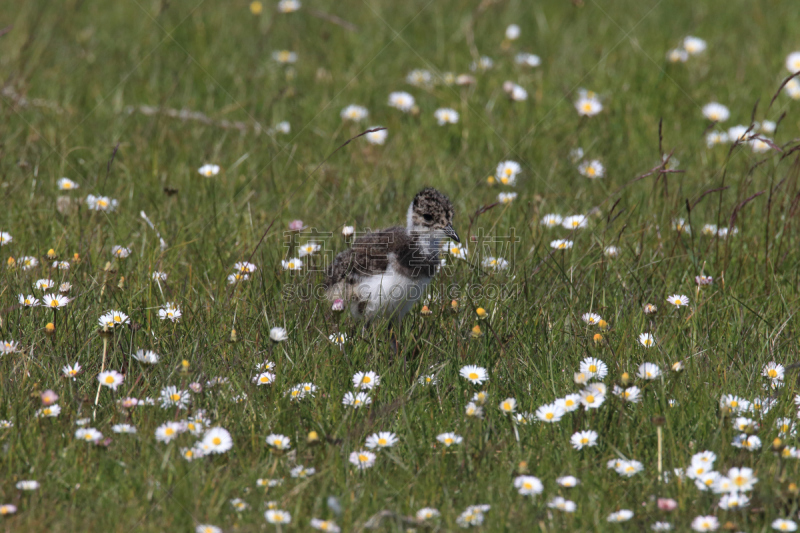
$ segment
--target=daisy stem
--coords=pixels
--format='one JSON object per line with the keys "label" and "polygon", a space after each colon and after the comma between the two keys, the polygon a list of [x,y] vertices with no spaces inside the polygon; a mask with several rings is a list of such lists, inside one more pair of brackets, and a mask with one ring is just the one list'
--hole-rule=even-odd
{"label": "daisy stem", "polygon": [[[105,366],[107,352],[108,338],[105,334],[103,337],[103,356],[101,366],[101,373],[105,370]],[[99,402],[100,388],[101,390],[102,383],[99,383],[94,404],[93,415],[93,421],[96,416],[96,409]]]}
{"label": "daisy stem", "polygon": [[657,438],[658,460],[657,466],[658,472],[659,480],[663,479],[662,476],[662,426],[657,426]]}

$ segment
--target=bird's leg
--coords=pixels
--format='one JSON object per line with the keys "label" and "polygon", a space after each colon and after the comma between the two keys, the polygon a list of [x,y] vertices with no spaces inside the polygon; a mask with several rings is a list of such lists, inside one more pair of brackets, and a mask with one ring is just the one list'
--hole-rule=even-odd
{"label": "bird's leg", "polygon": [[399,351],[399,346],[397,340],[397,336],[395,332],[394,323],[392,320],[388,324],[389,343],[394,355],[397,355]]}

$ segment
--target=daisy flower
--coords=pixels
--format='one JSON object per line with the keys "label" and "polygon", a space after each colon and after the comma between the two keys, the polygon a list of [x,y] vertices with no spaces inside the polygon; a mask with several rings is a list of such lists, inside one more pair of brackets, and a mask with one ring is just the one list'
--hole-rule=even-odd
{"label": "daisy flower", "polygon": [[[378,145],[384,145],[388,135],[388,129],[383,129],[378,131],[371,131],[365,135],[366,140],[371,144]],[[371,126],[367,129],[375,129],[382,128],[382,126]]]}
{"label": "daisy flower", "polygon": [[578,167],[579,173],[585,177],[594,179],[595,178],[603,178],[605,174],[605,168],[599,160],[591,160],[582,162]]}
{"label": "daisy flower", "polygon": [[691,36],[686,36],[683,41],[683,48],[691,55],[696,55],[706,50],[707,46],[706,42],[702,39],[697,37]]}
{"label": "daisy flower", "polygon": [[660,368],[656,364],[645,362],[640,365],[637,371],[637,376],[642,379],[648,380],[652,380],[658,378],[661,373]]}
{"label": "daisy flower", "polygon": [[65,296],[58,294],[50,294],[42,296],[42,301],[44,306],[54,309],[58,309],[64,307],[69,303],[70,299]]}
{"label": "daisy flower", "polygon": [[83,441],[95,443],[103,438],[103,436],[101,432],[93,428],[79,428],[75,433],[75,438]]}
{"label": "daisy flower", "polygon": [[[65,365],[62,369],[62,373],[64,377],[73,378],[73,379],[81,372],[82,368],[80,364],[76,362],[75,364],[71,365]],[[2,346],[2,342],[0,342],[0,346]]]}
{"label": "daisy flower", "polygon": [[363,390],[370,390],[380,385],[380,376],[371,370],[367,372],[358,372],[353,376],[352,380],[354,388],[360,388]]}
{"label": "daisy flower", "polygon": [[734,467],[729,470],[726,476],[733,488],[731,491],[746,492],[751,491],[759,479],[753,476],[753,470],[745,467],[739,468]]}
{"label": "daisy flower", "polygon": [[651,333],[643,333],[639,335],[639,341],[641,345],[647,348],[652,348],[655,344],[655,340]]}
{"label": "daisy flower", "polygon": [[563,497],[557,496],[552,499],[547,505],[550,508],[560,510],[564,512],[571,513],[575,511],[577,507],[573,501],[567,500]]}
{"label": "daisy flower", "polygon": [[666,55],[667,60],[672,63],[685,62],[688,60],[689,54],[683,48],[678,48],[669,50]]}
{"label": "daisy flower", "polygon": [[728,108],[722,104],[715,102],[711,102],[702,107],[702,114],[709,120],[716,122],[724,122],[731,116]]}
{"label": "daisy flower", "polygon": [[580,480],[573,476],[569,475],[567,476],[563,476],[556,479],[556,482],[559,486],[567,488],[572,488],[576,486],[580,483]]}
{"label": "daisy flower", "polygon": [[634,386],[628,387],[623,389],[615,385],[613,392],[616,396],[620,397],[624,401],[630,403],[638,403],[641,399],[640,395],[641,391],[638,387]]}
{"label": "daisy flower", "polygon": [[587,357],[580,363],[580,371],[586,373],[592,379],[602,380],[608,375],[608,367],[602,360],[591,357]]}
{"label": "daisy flower", "polygon": [[265,512],[265,518],[269,523],[274,524],[287,524],[291,522],[291,515],[288,511],[274,509],[270,509]]}
{"label": "daisy flower", "polygon": [[487,381],[488,381],[488,374],[486,369],[482,367],[472,365],[468,365],[460,368],[460,375],[469,381],[473,384],[480,385]]}
{"label": "daisy flower", "polygon": [[355,451],[350,454],[349,459],[350,463],[356,466],[360,470],[370,468],[375,464],[376,456],[373,452],[362,450],[359,451]]}
{"label": "daisy flower", "polygon": [[473,402],[469,402],[465,408],[465,414],[470,417],[482,418],[483,412],[483,408],[477,405]]}
{"label": "daisy flower", "polygon": [[514,486],[520,495],[529,496],[534,496],[540,494],[544,489],[543,485],[539,479],[533,476],[523,475],[524,476],[519,476],[514,479]]}
{"label": "daisy flower", "polygon": [[557,250],[570,250],[573,246],[573,241],[561,239],[557,239],[559,240],[554,240],[550,242],[550,247]]}
{"label": "daisy flower", "polygon": [[281,265],[283,270],[297,271],[303,269],[303,263],[300,259],[296,258],[289,258],[291,259],[281,261]]}
{"label": "daisy flower", "polygon": [[691,525],[692,530],[700,532],[713,531],[717,530],[719,527],[719,522],[717,518],[713,516],[697,516],[692,520]]}
{"label": "daisy flower", "polygon": [[163,424],[156,429],[155,435],[156,441],[167,444],[176,438],[179,434],[183,432],[183,428],[181,424],[173,421],[170,421]]}
{"label": "daisy flower", "polygon": [[455,433],[442,433],[436,437],[437,441],[438,441],[448,447],[462,443],[463,438]]}
{"label": "daisy flower", "polygon": [[667,298],[667,302],[673,305],[677,308],[683,307],[689,305],[689,299],[686,295],[673,294]]}
{"label": "daisy flower", "polygon": [[515,63],[522,66],[532,67],[536,67],[540,65],[541,61],[540,57],[534,54],[526,53],[520,53],[515,56]]}
{"label": "daisy flower", "polygon": [[351,406],[355,408],[359,408],[372,403],[372,400],[366,392],[359,392],[354,394],[353,392],[347,392],[344,396],[342,401],[343,405],[347,406]]}
{"label": "daisy flower", "polygon": [[792,532],[797,530],[797,525],[794,521],[787,519],[775,519],[771,524],[772,529],[779,531],[783,531]]}
{"label": "daisy flower", "polygon": [[595,313],[585,313],[581,317],[584,322],[589,325],[596,325],[601,319],[600,315],[599,315]]}
{"label": "daisy flower", "polygon": [[586,216],[582,215],[573,215],[564,218],[562,222],[562,226],[567,229],[574,230],[584,228],[588,226],[588,220]]}
{"label": "daisy flower", "polygon": [[229,432],[223,428],[219,427],[215,427],[206,431],[204,436],[202,442],[208,453],[219,454],[225,453],[231,449],[233,445],[233,441]]}
{"label": "daisy flower", "polygon": [[439,517],[441,513],[437,509],[433,508],[422,508],[416,512],[416,518],[419,520],[429,520],[433,518]]}
{"label": "daisy flower", "polygon": [[541,220],[540,224],[549,228],[558,226],[562,224],[563,219],[560,215],[556,214],[546,214]]}
{"label": "daisy flower", "polygon": [[20,490],[26,490],[30,491],[33,490],[37,490],[40,486],[39,482],[34,480],[24,480],[16,483],[16,488]]}
{"label": "daisy flower", "polygon": [[313,242],[309,242],[300,247],[299,256],[302,257],[308,256],[317,253],[321,249],[320,245]]}
{"label": "daisy flower", "polygon": [[365,107],[356,105],[349,105],[342,110],[340,114],[342,120],[348,121],[359,122],[363,120],[368,117],[369,111]]}
{"label": "daisy flower", "polygon": [[720,498],[719,507],[725,510],[737,510],[748,506],[750,502],[750,498],[743,494],[739,494],[738,492],[734,492],[725,494]]}
{"label": "daisy flower", "polygon": [[10,354],[16,352],[19,344],[15,341],[0,341],[0,355],[6,354]]}
{"label": "daisy flower", "polygon": [[[536,409],[535,416],[536,418],[544,422],[553,423],[559,422],[566,412],[565,408],[557,402],[549,404],[546,404]],[[577,402],[576,404],[575,403],[577,409]]]}
{"label": "daisy flower", "polygon": [[629,510],[624,509],[614,512],[608,515],[607,520],[609,522],[615,523],[618,522],[624,522],[629,520],[633,517],[634,513]]}
{"label": "daisy flower", "polygon": [[785,64],[788,71],[793,74],[800,71],[800,51],[796,51],[791,53],[787,56]]}
{"label": "daisy flower", "polygon": [[593,447],[597,445],[598,434],[592,430],[582,431],[574,433],[571,437],[570,441],[574,449],[579,450],[583,449],[585,447]]}
{"label": "daisy flower", "polygon": [[381,448],[386,448],[394,446],[398,441],[397,437],[394,433],[388,432],[380,432],[370,435],[366,440],[365,446],[370,449]]}
{"label": "daisy flower", "polygon": [[34,285],[34,288],[40,290],[47,290],[53,287],[55,284],[52,280],[48,279],[38,279]]}
{"label": "daisy flower", "polygon": [[438,125],[441,126],[448,124],[454,124],[458,123],[459,119],[459,113],[451,108],[440,108],[435,111],[434,117],[437,121]]}
{"label": "daisy flower", "polygon": [[566,412],[571,412],[577,410],[579,407],[581,398],[580,394],[570,394],[564,398],[556,400],[555,405],[561,408]]}
{"label": "daisy flower", "polygon": [[513,413],[516,409],[517,401],[513,398],[507,398],[500,403],[498,407],[504,414],[508,414]]}
{"label": "daisy flower", "polygon": [[390,93],[389,98],[388,105],[404,112],[409,112],[413,109],[415,102],[414,97],[409,93],[400,91],[402,92],[394,92]]}
{"label": "daisy flower", "polygon": [[412,85],[423,87],[431,85],[433,81],[433,77],[429,71],[422,69],[416,69],[411,71],[410,71],[406,77],[406,82]]}
{"label": "daisy flower", "polygon": [[579,115],[590,117],[595,116],[603,110],[603,105],[597,98],[581,97],[575,103],[575,107]]}
{"label": "daisy flower", "polygon": [[517,197],[517,193],[513,192],[509,192],[511,193],[499,193],[498,198],[498,202],[502,203],[503,204],[508,204],[512,202]]}
{"label": "daisy flower", "polygon": [[506,39],[511,40],[515,40],[519,38],[521,32],[520,27],[516,24],[511,24],[506,28],[505,35]]}
{"label": "daisy flower", "polygon": [[134,434],[137,432],[136,427],[128,424],[116,424],[112,426],[112,432],[119,434]]}
{"label": "daisy flower", "polygon": [[181,317],[182,313],[179,307],[173,303],[168,302],[165,306],[160,309],[158,313],[160,320],[169,320],[173,322],[177,322]]}
{"label": "daisy flower", "polygon": [[762,371],[762,376],[766,377],[772,380],[780,381],[783,380],[785,371],[784,366],[773,361],[766,364]]}
{"label": "daisy flower", "polygon": [[86,201],[88,209],[97,211],[112,212],[117,208],[119,202],[115,199],[112,199],[108,197],[102,196],[97,197],[91,194],[87,196]]}
{"label": "daisy flower", "polygon": [[275,379],[275,375],[269,372],[263,372],[253,378],[253,382],[255,382],[258,386],[265,385],[271,385]]}
{"label": "daisy flower", "polygon": [[279,434],[271,434],[266,437],[266,443],[275,449],[280,450],[285,450],[289,449],[291,445],[291,441],[289,437]]}
{"label": "daisy flower", "polygon": [[497,166],[495,172],[497,180],[504,185],[515,185],[517,177],[522,170],[520,164],[511,160],[501,161]]}
{"label": "daisy flower", "polygon": [[111,310],[100,317],[98,321],[101,328],[113,329],[114,327],[131,323],[127,314],[117,310]]}
{"label": "daisy flower", "polygon": [[119,385],[121,385],[124,380],[124,376],[121,374],[113,370],[105,371],[100,373],[97,378],[101,385],[108,387],[114,390],[116,390]]}
{"label": "daisy flower", "polygon": [[459,243],[448,243],[449,253],[457,258],[462,259],[466,259],[467,257],[468,251],[466,247]]}
{"label": "daisy flower", "polygon": [[605,400],[605,396],[601,394],[595,389],[591,388],[588,388],[583,390],[580,394],[581,398],[580,402],[584,407],[585,410],[594,409],[598,408],[603,404]]}
{"label": "daisy flower", "polygon": [[503,258],[485,257],[482,262],[482,266],[486,268],[492,268],[496,270],[506,270],[508,266],[508,261]]}
{"label": "daisy flower", "polygon": [[290,13],[297,11],[301,8],[301,2],[298,0],[279,0],[277,7],[278,11],[285,14]]}
{"label": "daisy flower", "polygon": [[112,255],[121,259],[128,258],[131,252],[129,248],[118,245],[114,245],[112,248]]}
{"label": "daisy flower", "polygon": [[133,358],[143,363],[148,364],[157,364],[160,358],[158,354],[153,351],[149,350],[143,350],[139,349],[136,353],[132,355]]}
{"label": "daisy flower", "polygon": [[269,334],[271,340],[275,342],[280,342],[288,340],[288,334],[286,329],[281,327],[272,327]]}
{"label": "daisy flower", "polygon": [[167,386],[160,391],[159,395],[159,399],[161,403],[161,408],[166,409],[173,407],[180,409],[185,409],[191,400],[191,398],[188,391],[184,390],[180,390],[175,386]]}
{"label": "daisy flower", "polygon": [[37,418],[46,417],[56,417],[61,413],[61,408],[58,404],[55,404],[42,408],[36,411],[35,415]]}
{"label": "daisy flower", "polygon": [[294,64],[297,60],[297,53],[292,51],[286,50],[281,50],[277,51],[273,51],[272,56],[273,60],[280,64]]}
{"label": "daisy flower", "polygon": [[333,522],[329,520],[323,520],[315,518],[312,518],[310,522],[311,527],[317,530],[324,531],[330,533],[340,533],[341,530],[339,526]]}

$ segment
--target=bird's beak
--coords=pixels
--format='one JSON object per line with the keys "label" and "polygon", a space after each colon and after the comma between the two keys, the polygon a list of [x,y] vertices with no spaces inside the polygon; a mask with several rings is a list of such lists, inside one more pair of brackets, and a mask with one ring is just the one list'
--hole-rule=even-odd
{"label": "bird's beak", "polygon": [[460,239],[458,235],[451,225],[448,224],[445,228],[444,231],[445,235],[455,241],[460,243]]}

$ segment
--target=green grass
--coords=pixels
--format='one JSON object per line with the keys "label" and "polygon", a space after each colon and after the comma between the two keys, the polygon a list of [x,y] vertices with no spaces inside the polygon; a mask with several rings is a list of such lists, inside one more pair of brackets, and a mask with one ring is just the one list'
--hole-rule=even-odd
{"label": "green grass", "polygon": [[[706,148],[702,105],[715,100],[731,107],[730,126],[755,120],[783,118],[774,139],[788,153],[800,137],[799,102],[774,94],[787,74],[783,59],[796,48],[800,13],[793,1],[547,2],[504,1],[306,2],[298,13],[251,15],[247,2],[32,0],[0,5],[0,27],[14,26],[0,41],[0,228],[15,239],[0,249],[0,339],[18,341],[20,351],[0,357],[0,418],[14,421],[13,429],[0,430],[0,502],[19,507],[0,524],[7,531],[193,531],[196,524],[214,523],[227,532],[273,530],[264,518],[265,502],[274,500],[294,518],[283,530],[309,530],[310,517],[332,518],[346,531],[362,531],[377,512],[391,510],[377,530],[457,530],[456,518],[469,504],[490,503],[483,530],[641,531],[663,519],[686,531],[695,515],[712,514],[744,531],[767,531],[773,518],[797,516],[798,462],[780,458],[770,449],[777,417],[795,418],[796,370],[787,370],[784,388],[765,392],[761,369],[768,361],[798,362],[798,154],[753,154],[748,146]],[[404,321],[398,357],[389,350],[383,325],[369,331],[319,298],[290,298],[293,288],[320,285],[319,272],[282,273],[286,228],[293,219],[332,235],[326,252],[344,249],[340,227],[375,228],[401,223],[413,194],[429,184],[451,196],[459,234],[497,238],[512,266],[501,274],[480,268],[478,243],[470,243],[470,262],[447,257],[449,269],[435,284],[462,290],[457,314],[446,297],[432,302],[426,318],[416,306]],[[751,466],[759,477],[748,510],[719,510],[719,496],[698,491],[691,480],[659,483],[655,417],[664,417],[663,469],[687,467],[692,453],[714,450],[717,470]],[[515,425],[496,408],[501,399],[514,396],[522,413],[579,390],[572,377],[585,356],[599,356],[609,367],[608,396],[601,409],[568,413],[559,424]],[[186,463],[179,453],[196,439],[186,433],[170,444],[155,442],[155,428],[201,410],[232,434],[235,446],[229,453]],[[750,452],[730,446],[737,432],[718,407],[722,393],[778,400],[761,421],[762,450]],[[192,396],[191,411],[116,408],[115,397],[156,397],[167,384],[182,388],[217,377],[230,381]],[[71,282],[73,302],[55,314],[55,335],[45,333],[52,310],[19,308],[16,297],[42,277]],[[111,308],[127,312],[137,327],[118,329],[108,343],[107,366],[126,375],[117,395],[105,388],[93,409],[104,345],[96,320]],[[410,87],[404,77],[413,68],[466,74],[474,51],[494,58],[495,68],[476,75],[476,86]],[[592,213],[570,252],[552,253],[548,243],[569,233],[538,224],[547,213]],[[504,158],[522,163],[515,202],[475,214],[509,187],[487,186],[486,179]],[[483,420],[466,419],[464,406],[478,389],[457,375],[465,363],[487,367],[489,400]],[[347,458],[375,431],[394,431],[401,441],[362,473]],[[340,403],[356,371],[374,370],[383,378],[368,409],[351,410]],[[689,33],[707,39],[709,50],[683,64],[667,64],[664,54]],[[580,177],[567,154],[577,146],[607,166],[604,180]],[[580,87],[600,92],[606,109],[596,117],[580,119],[572,105]],[[625,406],[609,392],[626,371],[644,391],[642,403]],[[197,111],[211,118],[214,124],[128,111],[139,106]],[[339,145],[372,124],[389,128],[387,144],[373,147],[360,137],[325,160]],[[105,448],[75,440],[76,420],[86,418],[112,442]],[[525,469],[546,485],[536,498],[518,496],[512,480]],[[385,105],[389,92],[412,92],[421,112],[410,116]],[[664,154],[673,151],[683,173],[642,175],[659,163],[659,120]],[[618,454],[644,463],[643,472],[625,479],[605,467]],[[59,393],[60,417],[35,418],[43,389]],[[726,240],[701,236],[703,223],[727,226],[734,212],[739,234]],[[368,107],[371,118],[359,125],[343,124],[338,112],[351,102]],[[267,388],[250,383],[257,362],[274,361],[277,381]],[[259,268],[248,282],[227,285],[234,262],[251,259]],[[90,193],[120,200],[115,213],[90,212],[82,201]],[[611,324],[601,344],[579,317],[591,309]],[[568,438],[582,428],[599,432],[598,447],[575,451]],[[61,175],[80,183],[68,208],[56,209]],[[292,403],[283,393],[302,381],[320,387],[315,397]],[[402,522],[423,506],[437,507],[443,516],[427,525]],[[291,453],[274,454],[264,441],[271,432],[292,437]],[[634,374],[645,360],[662,366],[663,378],[644,384]],[[439,128],[432,115],[439,106],[459,110],[460,124]],[[158,320],[158,308],[168,301],[179,303],[184,317],[176,324]],[[158,351],[162,362],[147,368],[129,357],[133,347]],[[527,88],[529,101],[511,103],[501,89],[507,79]],[[292,76],[270,58],[280,48],[298,52]],[[542,66],[524,70],[512,61],[518,50],[541,55]],[[545,507],[556,494],[575,501],[578,511],[568,515]],[[443,452],[435,437],[449,430],[464,436],[463,444]],[[9,268],[5,260],[28,255],[42,262],[36,269]],[[506,25],[519,23],[523,35],[507,49],[501,46]],[[690,296],[689,309],[670,310],[664,298],[676,292]],[[477,306],[490,310],[479,340],[471,337]],[[657,510],[654,497],[673,497],[681,506],[670,515]],[[73,381],[61,378],[61,366],[78,361],[85,371]],[[626,524],[608,524],[605,517],[620,508],[636,513]],[[355,32],[313,15],[315,11],[338,15],[358,28]],[[196,174],[203,162],[218,163],[224,171],[211,180]],[[582,479],[578,489],[559,489],[554,479],[569,473]],[[50,249],[73,264],[67,273],[50,269]],[[288,342],[273,344],[268,331],[277,324],[290,330]],[[318,470],[306,481],[288,476],[295,463]],[[165,252],[138,212],[145,211],[169,246]],[[137,435],[115,435],[110,426],[127,421],[138,427]],[[653,332],[658,346],[647,351],[637,343],[640,332]],[[40,481],[39,491],[21,493],[14,485],[25,478]],[[677,216],[691,221],[692,236],[670,229]],[[326,339],[340,330],[350,336],[342,351]],[[290,135],[265,133],[282,119],[292,124]],[[281,487],[257,488],[257,478],[285,478]],[[133,248],[125,261],[111,257],[114,244]],[[423,388],[416,378],[434,371],[439,385]],[[697,291],[694,278],[712,274],[715,284]],[[170,275],[160,288],[150,279],[156,269]],[[251,508],[238,514],[228,501],[245,500]],[[602,249],[618,245],[620,257],[609,261]],[[244,131],[219,126],[222,120],[242,122]],[[646,302],[658,305],[658,314],[643,315]],[[312,429],[322,437],[317,445],[305,442]],[[677,360],[686,364],[683,373],[667,372]],[[328,505],[329,496],[339,500],[340,515]],[[495,298],[487,287],[509,288]]]}

